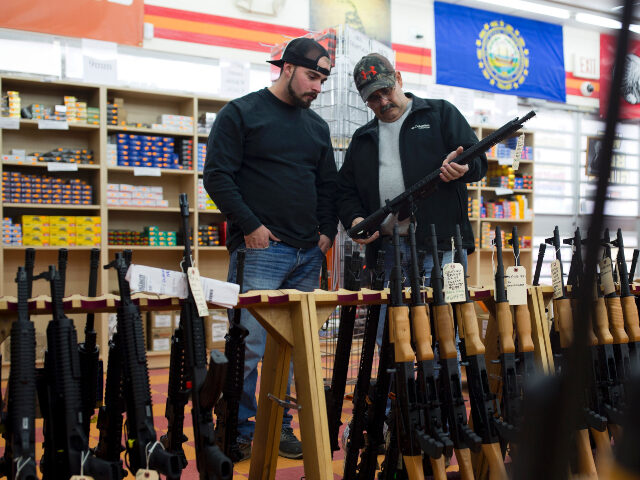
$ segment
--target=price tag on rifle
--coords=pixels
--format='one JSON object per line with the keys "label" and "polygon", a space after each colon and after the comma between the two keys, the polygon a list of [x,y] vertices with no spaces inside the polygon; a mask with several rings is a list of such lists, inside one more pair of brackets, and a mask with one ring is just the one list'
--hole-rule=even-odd
{"label": "price tag on rifle", "polygon": [[512,266],[507,268],[506,273],[506,283],[507,297],[509,305],[523,305],[527,304],[526,275],[526,271],[525,267],[519,266]]}
{"label": "price tag on rifle", "polygon": [[136,473],[135,479],[138,480],[159,480],[159,475],[156,471],[140,468]]}
{"label": "price tag on rifle", "polygon": [[613,279],[612,270],[612,265],[611,260],[608,256],[599,262],[600,272],[600,282],[603,288],[605,296],[615,292],[615,287]]}
{"label": "price tag on rifle", "polygon": [[445,302],[449,303],[462,302],[466,300],[464,269],[463,265],[459,263],[448,263],[443,266],[444,287],[443,287]]}
{"label": "price tag on rifle", "polygon": [[522,133],[518,138],[516,148],[514,152],[513,157],[512,170],[517,171],[519,167],[519,163],[521,159],[522,153],[524,146],[525,137]]}
{"label": "price tag on rifle", "polygon": [[561,264],[559,260],[555,259],[551,264],[551,273],[553,289],[554,290],[553,297],[555,299],[562,297],[564,294],[562,286],[562,275]]}
{"label": "price tag on rifle", "polygon": [[70,480],[94,480],[94,478],[90,476],[84,475],[72,475],[70,478]]}
{"label": "price tag on rifle", "polygon": [[202,286],[198,269],[195,267],[189,267],[187,272],[189,284],[195,300],[198,310],[198,315],[201,317],[205,317],[209,315],[208,307],[203,293]]}

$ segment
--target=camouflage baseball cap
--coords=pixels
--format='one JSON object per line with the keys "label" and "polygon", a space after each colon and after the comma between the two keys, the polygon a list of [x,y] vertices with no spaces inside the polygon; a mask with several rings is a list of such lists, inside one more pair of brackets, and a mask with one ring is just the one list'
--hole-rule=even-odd
{"label": "camouflage baseball cap", "polygon": [[361,58],[354,68],[353,74],[355,84],[362,98],[365,102],[372,93],[383,88],[393,87],[396,83],[395,72],[394,68],[387,58],[380,54],[376,53],[371,53]]}

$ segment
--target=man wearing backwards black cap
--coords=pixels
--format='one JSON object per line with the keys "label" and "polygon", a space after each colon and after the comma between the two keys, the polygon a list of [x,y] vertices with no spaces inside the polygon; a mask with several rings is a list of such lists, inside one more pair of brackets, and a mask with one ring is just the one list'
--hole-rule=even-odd
{"label": "man wearing backwards black cap", "polygon": [[[228,280],[234,282],[238,248],[246,248],[243,284],[243,291],[269,289],[295,289],[310,291],[318,286],[321,263],[337,232],[337,218],[333,199],[337,175],[328,124],[309,108],[330,73],[331,61],[326,49],[310,38],[298,38],[289,42],[280,60],[269,62],[281,68],[281,75],[273,85],[229,102],[218,114],[209,136],[204,174],[204,187],[227,218],[227,247],[230,253]],[[255,416],[257,409],[255,396],[259,362],[264,355],[266,332],[247,310],[242,310],[241,324],[249,330],[246,345],[244,384],[239,413],[239,441],[245,458],[249,458],[255,425],[249,418]],[[291,415],[285,409],[279,455],[291,458],[302,458],[302,448],[291,427]]]}
{"label": "man wearing backwards black cap", "polygon": [[[374,113],[376,118],[360,128],[354,133],[338,177],[338,211],[340,220],[347,229],[378,209],[388,199],[394,198],[426,175],[440,168],[440,177],[444,182],[434,194],[416,203],[417,234],[418,248],[426,249],[429,245],[429,224],[436,224],[439,249],[446,251],[443,263],[451,262],[451,239],[455,232],[455,225],[460,223],[465,250],[472,252],[474,248],[474,238],[467,212],[467,192],[466,183],[478,181],[485,175],[487,168],[486,155],[480,155],[464,166],[448,162],[479,140],[457,108],[445,100],[423,99],[402,91],[402,75],[395,70],[387,58],[376,52],[363,57],[354,68],[354,82],[363,100]],[[366,254],[368,264],[373,265],[378,251],[382,244],[379,231],[367,239],[354,241],[367,245]],[[393,262],[392,248],[385,248],[387,277]],[[432,267],[431,255],[426,255],[424,268],[429,278]],[[405,266],[410,257],[407,245],[402,241]]]}

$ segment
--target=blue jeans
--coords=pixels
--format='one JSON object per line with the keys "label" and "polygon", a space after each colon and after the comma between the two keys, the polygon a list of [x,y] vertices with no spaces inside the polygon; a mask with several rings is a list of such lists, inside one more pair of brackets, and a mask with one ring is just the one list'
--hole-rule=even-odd
{"label": "blue jeans", "polygon": [[[410,268],[411,259],[410,250],[407,237],[400,237],[401,262],[403,275],[403,286],[410,286]],[[383,247],[385,251],[385,286],[387,286],[389,279],[391,270],[395,263],[395,256],[393,247],[390,242],[384,242]],[[425,286],[430,286],[431,273],[433,266],[433,259],[430,249],[424,259],[423,263],[425,275]],[[381,308],[377,334],[377,344],[381,346],[384,326],[384,321],[387,309],[387,305],[383,304]],[[444,265],[453,261],[452,250],[447,250],[443,255],[441,263],[441,267]],[[462,262],[466,271],[467,265],[467,255],[466,250],[462,250]],[[456,340],[458,338],[456,333]]]}
{"label": "blue jeans", "polygon": [[[252,249],[239,246],[246,249],[242,293],[253,290],[297,289],[303,291],[311,291],[319,286],[319,277],[323,254],[318,246],[307,249],[301,249],[270,240],[267,249]],[[256,416],[257,404],[255,396],[258,374],[258,364],[264,355],[266,343],[266,332],[260,324],[247,310],[242,309],[240,322],[250,332],[246,338],[244,377],[244,384],[239,408],[238,429],[240,440],[247,442],[251,441],[255,428],[255,422],[248,419]],[[228,281],[235,282],[238,249],[231,253],[228,276]],[[285,408],[283,418],[283,427],[290,427],[292,417]],[[292,373],[290,368],[288,385],[290,385]],[[234,310],[229,310],[230,316]]]}

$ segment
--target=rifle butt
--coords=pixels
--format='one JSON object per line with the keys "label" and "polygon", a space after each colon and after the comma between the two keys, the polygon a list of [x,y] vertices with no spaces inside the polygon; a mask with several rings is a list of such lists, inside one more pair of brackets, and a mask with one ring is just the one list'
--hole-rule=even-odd
{"label": "rifle butt", "polygon": [[508,478],[503,459],[501,448],[499,443],[494,443],[490,444],[483,444],[481,448],[489,466],[489,480],[507,480]]}
{"label": "rifle butt", "polygon": [[589,434],[588,429],[581,429],[576,432],[575,440],[577,455],[577,464],[578,472],[582,478],[597,479],[597,472],[590,443]]}
{"label": "rifle butt", "polygon": [[409,480],[424,480],[424,472],[421,454],[416,456],[403,456],[403,460],[406,468]]}
{"label": "rifle butt", "polygon": [[475,480],[471,458],[470,449],[466,448],[462,449],[454,449],[455,454],[457,462],[459,466],[460,478],[463,480]]}
{"label": "rifle butt", "polygon": [[444,455],[442,455],[437,459],[429,458],[433,474],[433,480],[446,480],[447,478],[446,470],[445,459]]}

